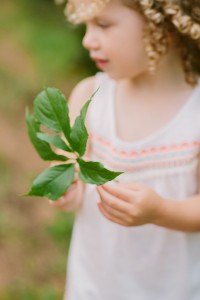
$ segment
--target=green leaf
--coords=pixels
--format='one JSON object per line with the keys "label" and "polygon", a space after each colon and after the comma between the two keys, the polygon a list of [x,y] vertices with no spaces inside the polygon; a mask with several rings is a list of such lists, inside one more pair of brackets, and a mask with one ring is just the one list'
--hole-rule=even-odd
{"label": "green leaf", "polygon": [[28,130],[28,134],[31,141],[36,150],[40,156],[43,160],[47,160],[51,161],[53,160],[64,161],[68,160],[67,157],[60,155],[58,155],[52,151],[52,150],[48,143],[39,139],[37,136],[37,135],[40,131],[40,127],[39,123],[35,120],[33,116],[29,115],[28,110],[26,112],[26,121]]}
{"label": "green leaf", "polygon": [[87,130],[85,126],[85,120],[87,111],[90,104],[93,98],[97,92],[99,90],[96,90],[82,108],[80,112],[80,114],[76,119],[73,128],[71,129],[70,140],[71,145],[74,151],[75,151],[81,156],[83,156],[85,152],[88,138],[88,134]]}
{"label": "green leaf", "polygon": [[59,133],[59,132],[63,132],[65,137],[69,142],[70,132],[70,128],[69,111],[68,107],[67,102],[64,95],[57,89],[55,88],[47,88],[43,91],[35,98],[34,103],[34,115],[39,122],[54,132]]}
{"label": "green leaf", "polygon": [[62,165],[57,165],[49,168],[42,172],[33,182],[31,189],[26,195],[27,196],[45,196],[52,200],[56,200],[59,198],[64,194],[71,184],[74,177],[74,164],[60,164]]}
{"label": "green leaf", "polygon": [[44,133],[37,133],[37,137],[41,140],[46,142],[55,146],[59,149],[70,152],[72,152],[71,148],[69,148],[67,144],[64,141],[59,135],[52,135]]}
{"label": "green leaf", "polygon": [[73,149],[81,156],[85,153],[88,137],[87,128],[86,130],[85,123],[84,125],[86,113],[90,103],[91,103],[91,100],[88,100],[85,104],[81,110],[80,114],[76,119],[71,131],[70,138],[70,142]]}
{"label": "green leaf", "polygon": [[77,161],[79,164],[80,170],[79,174],[79,178],[86,183],[101,185],[105,183],[114,179],[121,174],[123,174],[123,172],[117,172],[111,171],[105,168],[101,163],[97,162],[89,161],[87,162],[82,159],[78,158]]}
{"label": "green leaf", "polygon": [[[69,158],[61,155],[57,155],[51,148],[50,145],[53,145],[59,149],[69,152],[74,152],[75,156],[79,156],[77,159],[80,169],[79,176],[83,182],[92,184],[101,185],[114,179],[123,172],[116,172],[106,169],[101,163],[92,161],[86,162],[81,158],[85,152],[88,138],[88,134],[85,125],[85,120],[87,111],[92,99],[96,92],[91,97],[82,108],[79,115],[76,119],[73,128],[70,127],[69,110],[64,95],[58,90],[54,88],[47,88],[46,90],[41,92],[36,98],[34,102],[34,116],[29,115],[28,110],[26,114],[26,119],[30,140],[41,157],[45,160],[54,160],[65,161]],[[25,195],[36,196],[45,196],[52,200],[56,200],[62,196],[71,184],[74,176],[74,164],[61,164],[50,168],[49,168],[44,171],[34,180],[30,191]],[[40,125],[43,125],[55,133],[64,133],[67,143],[62,139],[60,135],[52,135],[41,132]]]}

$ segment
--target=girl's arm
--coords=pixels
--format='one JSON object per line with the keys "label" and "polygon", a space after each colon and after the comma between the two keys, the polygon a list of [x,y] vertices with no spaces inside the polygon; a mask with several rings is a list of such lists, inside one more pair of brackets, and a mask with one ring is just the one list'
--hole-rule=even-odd
{"label": "girl's arm", "polygon": [[164,199],[162,199],[162,204],[160,208],[160,211],[159,216],[156,221],[155,224],[169,228],[183,231],[196,232],[200,231],[200,160],[199,158],[198,173],[197,171],[198,181],[198,194],[197,194],[190,198],[180,202],[173,201],[169,201]]}
{"label": "girl's arm", "polygon": [[160,212],[157,218],[154,223],[158,225],[172,229],[189,232],[196,232],[200,231],[200,193],[189,199],[179,202],[162,199],[162,204],[160,208]]}
{"label": "girl's arm", "polygon": [[[51,205],[62,210],[69,211],[73,211],[77,210],[80,206],[82,202],[85,185],[79,180],[78,175],[78,167],[75,172],[75,176],[72,184],[67,191],[61,198],[56,201],[48,201]],[[94,88],[94,77],[89,77],[89,78],[82,80],[73,90],[69,99],[69,109],[71,124],[72,126],[82,107],[85,103],[91,96],[93,92]],[[90,144],[88,139],[87,150],[86,148],[85,158],[89,157],[90,148]],[[62,155],[66,155],[63,152]],[[56,161],[55,164],[59,164]],[[70,152],[69,155],[70,157]]]}
{"label": "girl's arm", "polygon": [[131,184],[127,185],[123,184],[111,185],[108,184],[97,188],[101,200],[98,205],[101,212],[105,217],[113,222],[126,226],[136,226],[150,223],[167,228],[187,232],[196,232],[200,231],[200,164],[199,162],[198,173],[199,190],[197,194],[190,198],[179,202],[172,199],[164,199],[154,191],[148,187],[140,184]]}

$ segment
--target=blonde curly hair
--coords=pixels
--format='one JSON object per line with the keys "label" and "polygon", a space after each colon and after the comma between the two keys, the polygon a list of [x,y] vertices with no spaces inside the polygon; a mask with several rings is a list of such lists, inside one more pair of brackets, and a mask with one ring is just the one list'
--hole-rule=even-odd
{"label": "blonde curly hair", "polygon": [[198,78],[200,74],[200,0],[121,0],[124,4],[131,8],[137,9],[144,15],[148,22],[148,29],[144,36],[144,40],[146,44],[146,49],[149,59],[149,65],[150,71],[154,72],[160,60],[160,57],[167,52],[168,45],[166,37],[169,32],[172,35],[182,59],[183,66],[186,76],[186,80],[189,84],[193,85],[197,84]]}
{"label": "blonde curly hair", "polygon": [[[144,39],[146,51],[149,59],[149,69],[151,73],[154,73],[161,57],[166,53],[168,48],[167,35],[170,33],[175,42],[181,57],[183,66],[185,73],[187,82],[192,85],[196,85],[200,74],[200,0],[121,0],[123,4],[130,8],[138,10],[146,19],[148,25],[144,33]],[[77,9],[74,5],[73,0],[69,0],[65,12],[70,22],[74,23],[78,23],[85,19],[89,18],[108,3],[112,0],[83,0]]]}

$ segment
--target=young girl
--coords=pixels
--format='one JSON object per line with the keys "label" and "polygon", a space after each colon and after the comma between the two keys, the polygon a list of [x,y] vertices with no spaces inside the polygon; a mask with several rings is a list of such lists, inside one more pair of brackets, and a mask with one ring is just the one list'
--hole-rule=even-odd
{"label": "young girl", "polygon": [[200,72],[200,1],[192,0],[83,0],[72,0],[68,2],[67,11],[69,20],[74,23],[86,23],[86,31],[82,45],[88,49],[91,57],[102,71],[95,76],[84,80],[76,86],[70,98],[72,121],[76,116],[84,103],[99,86],[100,88],[92,102],[87,115],[87,126],[90,136],[87,154],[91,160],[100,161],[109,169],[125,172],[119,178],[119,182],[109,183],[99,187],[92,185],[84,185],[75,177],[73,185],[63,197],[51,205],[68,210],[76,210],[77,214],[70,248],[66,294],[65,299],[70,300],[200,300],[200,166],[199,162],[200,144],[200,86],[198,79]]}

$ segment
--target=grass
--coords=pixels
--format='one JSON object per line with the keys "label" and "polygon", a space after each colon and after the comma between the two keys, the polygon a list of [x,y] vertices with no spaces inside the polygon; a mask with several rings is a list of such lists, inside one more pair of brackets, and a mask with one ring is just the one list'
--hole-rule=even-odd
{"label": "grass", "polygon": [[16,284],[9,288],[9,291],[6,289],[0,293],[0,299],[7,300],[53,300],[57,300],[62,299],[62,292],[50,287],[43,288],[38,290],[33,286],[28,286],[21,284]]}
{"label": "grass", "polygon": [[47,229],[48,234],[54,239],[55,243],[59,244],[61,248],[62,247],[64,249],[69,246],[70,239],[72,231],[72,226],[74,219],[74,214],[72,213],[68,213],[67,216],[65,212],[59,212],[61,213],[57,213],[54,220],[51,224],[48,224]]}

